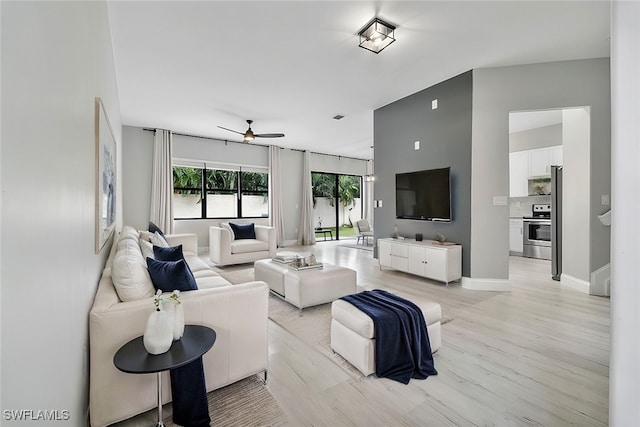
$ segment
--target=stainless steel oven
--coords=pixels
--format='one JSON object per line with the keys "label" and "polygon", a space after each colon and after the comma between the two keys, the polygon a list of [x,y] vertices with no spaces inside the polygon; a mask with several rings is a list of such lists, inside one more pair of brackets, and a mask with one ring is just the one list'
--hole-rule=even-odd
{"label": "stainless steel oven", "polygon": [[550,206],[547,211],[547,205],[534,205],[533,210],[534,216],[523,218],[523,256],[526,257],[550,260],[552,256],[551,245],[551,220],[548,216],[550,213]]}

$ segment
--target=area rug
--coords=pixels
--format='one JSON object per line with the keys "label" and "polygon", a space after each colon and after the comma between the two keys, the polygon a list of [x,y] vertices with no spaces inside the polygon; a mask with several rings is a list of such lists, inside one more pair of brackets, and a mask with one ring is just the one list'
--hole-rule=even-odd
{"label": "area rug", "polygon": [[[254,375],[225,387],[208,393],[208,403],[212,426],[238,427],[255,426],[282,426],[287,425],[287,418],[284,412],[270,392],[268,388],[258,376]],[[172,422],[171,409],[170,405],[165,405],[166,411],[164,422],[167,427],[178,426]]]}

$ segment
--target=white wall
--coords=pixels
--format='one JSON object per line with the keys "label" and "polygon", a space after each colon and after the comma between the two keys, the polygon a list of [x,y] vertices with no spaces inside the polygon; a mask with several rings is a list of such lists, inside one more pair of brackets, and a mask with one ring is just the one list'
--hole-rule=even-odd
{"label": "white wall", "polygon": [[268,146],[253,144],[234,143],[232,142],[226,143],[222,141],[204,138],[179,135],[174,135],[173,140],[173,157],[177,159],[182,159],[193,160],[215,165],[244,166],[253,166],[261,168],[268,168],[269,164],[269,150]]}
{"label": "white wall", "polygon": [[611,314],[610,318],[611,330],[609,423],[612,427],[640,426],[640,408],[637,397],[640,393],[640,329],[640,287],[637,282],[640,269],[640,228],[637,223],[640,216],[640,128],[637,121],[640,116],[640,20],[640,3],[614,0],[612,4],[611,62],[612,90],[612,180],[613,184],[612,205]]}
{"label": "white wall", "polygon": [[126,184],[123,187],[123,224],[129,225],[139,229],[147,229],[150,216],[150,193],[152,178],[152,162],[153,154],[154,132],[146,131],[141,128],[126,126],[122,126],[123,142],[122,147],[123,161],[122,181]]}
{"label": "white wall", "polygon": [[[313,209],[314,215],[313,222],[315,227],[319,227],[319,218],[322,218],[322,227],[336,227],[335,204],[331,207],[331,199],[327,197],[316,197],[316,202]],[[361,198],[355,198],[352,203],[346,207],[341,203],[339,203],[338,216],[338,222],[339,226],[352,224],[355,227],[355,222],[363,218],[361,206],[362,207]]]}
{"label": "white wall", "polygon": [[[125,157],[123,162],[124,202],[124,223],[142,229],[148,225],[151,164],[153,148],[153,132],[134,127],[124,126],[123,131],[123,141]],[[268,147],[259,145],[230,143],[204,138],[174,135],[174,157],[189,160],[196,160],[229,165],[245,165],[259,167],[268,167]],[[285,243],[294,244],[297,240],[300,217],[301,181],[303,162],[303,151],[289,149],[282,149],[281,153],[283,190],[283,212],[285,228]],[[367,161],[314,153],[311,154],[313,171],[360,175],[366,174]],[[174,222],[174,232],[179,233],[197,233],[200,248],[208,248],[209,227],[217,225],[221,220],[179,220]],[[269,225],[269,219],[256,218],[251,220],[257,224]]]}
{"label": "white wall", "polygon": [[[88,314],[110,245],[95,255],[95,181],[94,96],[102,97],[120,151],[121,123],[106,2],[1,2],[2,62],[2,161],[0,170],[2,187],[1,332],[2,338],[2,409],[69,410],[69,425],[85,425],[88,399]],[[46,425],[42,421],[33,423],[6,420],[3,413],[2,425]],[[121,204],[121,180],[118,174],[118,203]],[[122,212],[118,209],[117,227],[121,226]]]}
{"label": "white wall", "polygon": [[494,205],[493,196],[509,196],[508,157],[508,115],[510,111],[534,110],[566,107],[591,106],[591,168],[590,205],[588,211],[590,239],[589,259],[590,271],[596,270],[609,262],[609,231],[599,226],[596,215],[603,212],[599,203],[601,194],[610,194],[611,177],[610,158],[610,80],[608,58],[604,58],[473,70],[473,105],[472,172],[471,277],[508,280],[508,226],[509,206]]}
{"label": "white wall", "polygon": [[558,145],[562,145],[562,124],[557,124],[511,133],[509,135],[509,152],[528,150],[549,147]]}
{"label": "white wall", "polygon": [[590,237],[590,190],[591,186],[590,161],[591,154],[590,125],[590,108],[576,108],[574,109],[564,109],[562,113],[563,166],[562,219],[562,283],[587,293],[589,289],[590,271],[589,259]]}
{"label": "white wall", "polygon": [[310,167],[313,172],[323,172],[339,174],[363,176],[367,174],[367,161],[344,157],[315,153],[311,153],[310,158]]}

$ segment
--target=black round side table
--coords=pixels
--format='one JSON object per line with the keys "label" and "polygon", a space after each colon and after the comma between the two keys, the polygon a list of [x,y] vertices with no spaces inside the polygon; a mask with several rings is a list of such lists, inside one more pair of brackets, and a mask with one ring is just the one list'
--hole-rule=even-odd
{"label": "black round side table", "polygon": [[181,367],[195,360],[211,349],[216,339],[216,332],[209,327],[197,325],[186,325],[182,338],[174,342],[169,350],[163,354],[155,355],[148,353],[144,346],[142,336],[136,338],[123,345],[116,353],[113,360],[116,367],[123,372],[136,374],[157,373],[158,415],[157,427],[164,427],[162,412],[162,397],[161,372]]}

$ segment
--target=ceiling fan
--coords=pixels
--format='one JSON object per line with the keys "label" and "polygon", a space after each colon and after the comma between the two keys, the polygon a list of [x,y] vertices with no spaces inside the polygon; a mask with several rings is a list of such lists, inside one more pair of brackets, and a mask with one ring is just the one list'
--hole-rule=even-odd
{"label": "ceiling fan", "polygon": [[246,120],[249,126],[245,132],[241,132],[223,127],[218,125],[219,128],[239,134],[244,136],[243,142],[250,142],[257,138],[276,138],[286,136],[282,133],[276,133],[254,134],[251,128],[251,124],[253,123],[253,120]]}

